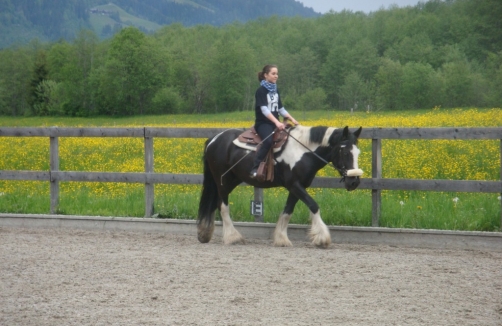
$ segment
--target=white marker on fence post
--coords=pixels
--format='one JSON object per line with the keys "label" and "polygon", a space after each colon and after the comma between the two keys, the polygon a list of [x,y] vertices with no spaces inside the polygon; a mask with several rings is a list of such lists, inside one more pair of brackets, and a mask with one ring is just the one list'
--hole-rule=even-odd
{"label": "white marker on fence post", "polygon": [[252,214],[253,214],[255,218],[255,222],[262,222],[264,221],[263,214],[263,189],[261,188],[254,187],[254,202],[252,202]]}

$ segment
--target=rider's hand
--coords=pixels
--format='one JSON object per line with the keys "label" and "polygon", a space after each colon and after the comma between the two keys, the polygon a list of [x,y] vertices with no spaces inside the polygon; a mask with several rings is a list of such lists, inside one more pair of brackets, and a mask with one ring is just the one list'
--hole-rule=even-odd
{"label": "rider's hand", "polygon": [[284,130],[285,129],[285,125],[282,122],[278,121],[275,124],[277,129],[280,131]]}

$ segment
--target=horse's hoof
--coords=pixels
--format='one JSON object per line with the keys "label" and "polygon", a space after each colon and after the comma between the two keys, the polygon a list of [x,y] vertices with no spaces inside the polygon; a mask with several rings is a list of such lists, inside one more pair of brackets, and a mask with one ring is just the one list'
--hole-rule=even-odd
{"label": "horse's hoof", "polygon": [[223,239],[224,244],[227,245],[241,244],[245,244],[245,240],[244,238],[238,231],[234,230],[234,231],[227,234],[224,234]]}
{"label": "horse's hoof", "polygon": [[199,226],[198,229],[197,235],[198,239],[201,243],[207,243],[211,240],[213,233],[214,227],[207,228],[203,228]]}
{"label": "horse's hoof", "polygon": [[318,244],[312,243],[318,248],[323,249],[327,249],[329,247],[330,243],[331,242],[326,242],[328,243],[322,243]]}
{"label": "horse's hoof", "polygon": [[239,238],[241,239],[236,239],[224,241],[224,244],[227,245],[235,245],[242,244],[242,245],[246,244],[246,242],[244,238]]}
{"label": "horse's hoof", "polygon": [[274,238],[273,245],[277,247],[292,247],[293,245],[292,243],[287,236],[288,235],[284,236],[283,237],[281,233],[279,233],[274,236]]}
{"label": "horse's hoof", "polygon": [[200,235],[199,233],[198,238],[199,242],[204,243],[208,243],[211,239],[212,238],[205,235]]}
{"label": "horse's hoof", "polygon": [[288,240],[289,241],[275,242],[274,243],[273,245],[276,247],[293,247],[293,244]]}
{"label": "horse's hoof", "polygon": [[329,236],[323,237],[322,237],[318,235],[312,235],[311,233],[311,236],[312,244],[319,248],[325,249],[328,248],[331,243],[331,239]]}

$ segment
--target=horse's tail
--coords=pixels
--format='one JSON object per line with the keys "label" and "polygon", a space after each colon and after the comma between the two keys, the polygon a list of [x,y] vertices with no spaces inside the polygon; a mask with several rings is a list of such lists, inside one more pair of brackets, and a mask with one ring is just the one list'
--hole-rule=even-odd
{"label": "horse's tail", "polygon": [[198,239],[201,243],[206,243],[211,240],[214,229],[215,212],[218,206],[219,200],[218,189],[206,157],[207,153],[205,151],[203,159],[203,182],[201,196],[199,204],[197,225]]}

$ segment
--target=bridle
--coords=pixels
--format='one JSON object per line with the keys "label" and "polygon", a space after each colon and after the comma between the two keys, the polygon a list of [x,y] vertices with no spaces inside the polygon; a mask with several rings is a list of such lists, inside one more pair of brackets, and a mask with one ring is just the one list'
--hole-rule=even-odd
{"label": "bridle", "polygon": [[[340,181],[340,182],[344,182],[346,177],[347,177],[347,169],[345,166],[345,162],[343,158],[344,157],[343,152],[343,148],[347,147],[345,146],[347,145],[340,145],[339,152],[339,156],[341,157],[342,167],[338,167],[332,162],[333,167],[339,172],[342,177]],[[332,146],[328,146],[331,148],[332,148]]]}

